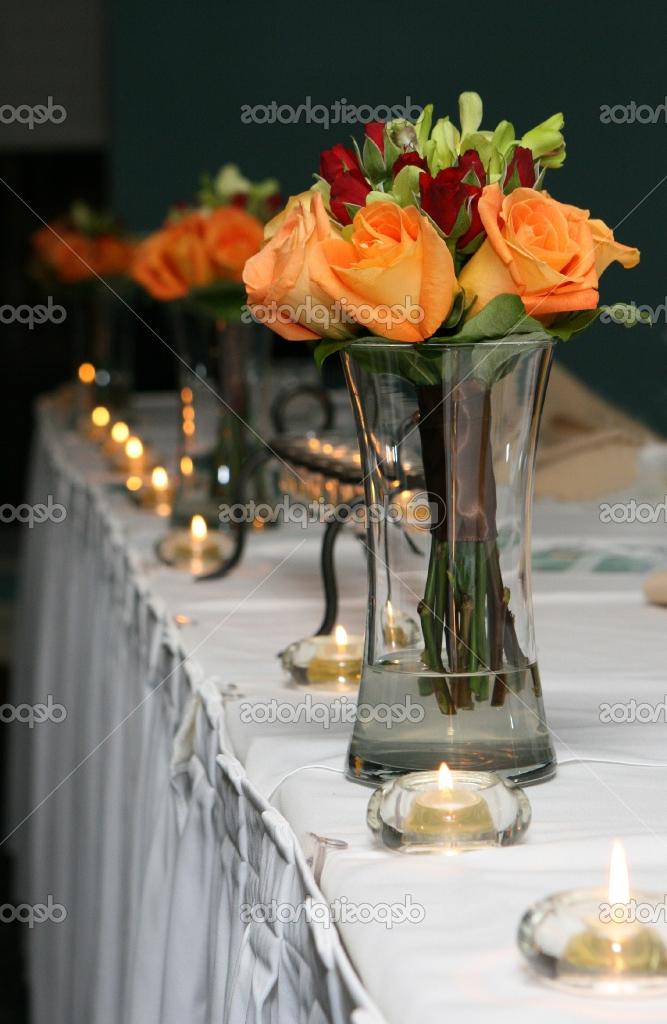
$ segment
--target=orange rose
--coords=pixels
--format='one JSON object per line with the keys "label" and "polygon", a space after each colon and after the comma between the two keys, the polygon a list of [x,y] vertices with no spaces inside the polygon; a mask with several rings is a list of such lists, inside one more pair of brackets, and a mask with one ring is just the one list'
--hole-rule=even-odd
{"label": "orange rose", "polygon": [[303,204],[309,210],[315,190],[311,189],[290,197],[289,198],[284,208],[265,224],[263,236],[265,241],[269,241],[275,234],[282,225],[293,209],[299,203]]}
{"label": "orange rose", "polygon": [[205,218],[196,211],[173,223],[168,224],[148,237],[138,246],[131,272],[134,279],[143,286],[155,298],[167,301],[185,297],[191,289],[204,287],[212,283],[217,275],[205,241]]}
{"label": "orange rose", "polygon": [[288,340],[313,340],[322,336],[337,338],[347,337],[350,333],[340,321],[340,317],[332,314],[333,303],[328,293],[318,286],[312,278],[311,265],[315,254],[322,243],[340,238],[340,233],[330,221],[319,193],[313,191],[311,199],[296,202],[262,249],[246,263],[242,277],[247,289],[249,307],[256,319],[271,326],[274,331]]}
{"label": "orange rose", "polygon": [[379,201],[360,209],[353,219],[349,240],[335,237],[325,241],[315,251],[311,266],[313,280],[332,298],[345,303],[345,310],[360,324],[373,333],[392,340],[416,343],[432,335],[450,312],[457,286],[453,262],[448,248],[427,219],[414,207],[402,208],[392,202]]}
{"label": "orange rose", "polygon": [[635,266],[639,259],[638,251],[614,242],[612,233],[602,222],[590,221],[588,211],[557,202],[546,193],[527,188],[519,188],[505,197],[497,183],[485,187],[479,200],[478,208],[487,237],[478,251],[463,268],[459,278],[460,286],[477,297],[469,315],[474,315],[500,293],[519,294],[529,315],[548,316],[559,313],[597,308],[599,275],[613,259],[618,259],[625,266]]}
{"label": "orange rose", "polygon": [[33,244],[38,256],[55,274],[63,283],[76,283],[98,275],[102,277],[114,277],[128,272],[133,256],[135,247],[133,242],[113,235],[89,236],[68,228],[58,226],[52,229],[45,227],[33,235]]}
{"label": "orange rose", "polygon": [[212,261],[221,277],[241,281],[243,268],[247,260],[261,249],[263,237],[263,227],[259,220],[244,210],[233,206],[216,208],[205,220],[204,241]]}

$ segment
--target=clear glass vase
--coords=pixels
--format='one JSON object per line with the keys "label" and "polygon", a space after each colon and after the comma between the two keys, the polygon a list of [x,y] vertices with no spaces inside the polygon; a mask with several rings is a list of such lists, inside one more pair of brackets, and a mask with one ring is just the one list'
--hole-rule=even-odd
{"label": "clear glass vase", "polygon": [[[94,284],[81,288],[73,305],[73,328],[72,337],[74,370],[73,377],[77,382],[76,404],[78,415],[85,415],[96,405],[104,405],[117,415],[127,413],[134,382],[134,357],[135,321],[132,311],[120,297],[102,284]],[[91,363],[95,371],[93,381],[83,386],[76,374],[82,363]]]}
{"label": "clear glass vase", "polygon": [[[220,521],[220,506],[240,503],[243,497],[238,482],[242,464],[268,434],[263,415],[269,407],[269,375],[268,371],[270,336],[267,331],[255,324],[227,323],[179,309],[174,311],[173,326],[178,362],[179,400],[178,413],[177,481],[172,512],[172,524],[178,527],[188,525],[194,514],[203,515],[209,527],[216,528]],[[253,482],[253,498],[269,486],[262,478]]]}
{"label": "clear glass vase", "polygon": [[345,374],[355,413],[365,478],[369,588],[367,628],[358,713],[349,750],[348,777],[373,784],[406,772],[435,769],[443,762],[456,769],[497,771],[501,776],[526,783],[548,778],[556,768],[545,716],[535,650],[531,591],[530,538],[534,459],[553,342],[540,333],[472,344],[427,343],[419,347],[369,340],[351,345],[343,355]]}

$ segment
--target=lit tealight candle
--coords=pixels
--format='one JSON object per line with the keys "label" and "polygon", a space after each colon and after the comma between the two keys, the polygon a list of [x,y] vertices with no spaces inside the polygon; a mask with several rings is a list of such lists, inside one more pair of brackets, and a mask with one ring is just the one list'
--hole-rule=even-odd
{"label": "lit tealight candle", "polygon": [[144,445],[138,437],[134,436],[130,436],[125,443],[125,454],[127,458],[128,468],[133,475],[141,476],[144,466]]}
{"label": "lit tealight candle", "polygon": [[653,928],[632,920],[630,882],[624,849],[620,840],[615,840],[612,847],[608,888],[609,913],[603,918],[586,921],[587,927],[570,939],[562,956],[569,965],[579,968],[606,971],[613,974],[629,972],[640,972],[653,973],[667,970],[667,953],[661,938]]}
{"label": "lit tealight candle", "polygon": [[358,683],[361,677],[363,640],[360,636],[349,636],[343,625],[337,625],[333,637],[312,637],[315,652],[308,666],[306,674],[309,683]]}
{"label": "lit tealight candle", "polygon": [[[165,563],[196,576],[207,575],[217,569],[223,564],[229,547],[223,534],[216,530],[210,535],[205,518],[200,514],[195,514],[191,518],[189,528],[181,528],[171,531],[158,545],[158,555]],[[157,479],[160,483],[160,474]]]}
{"label": "lit tealight candle", "polygon": [[442,763],[438,772],[436,788],[416,793],[404,825],[404,832],[431,836],[438,835],[458,835],[465,834],[475,838],[494,832],[494,825],[487,802],[475,789],[457,785],[447,765]]}
{"label": "lit tealight candle", "polygon": [[130,436],[130,432],[128,424],[123,421],[116,421],[112,426],[110,432],[111,440],[118,445],[124,445]]}
{"label": "lit tealight candle", "polygon": [[111,418],[109,410],[104,406],[97,406],[91,410],[90,416],[91,424],[90,435],[95,440],[101,440],[105,437],[107,428]]}
{"label": "lit tealight candle", "polygon": [[151,475],[151,485],[150,496],[146,495],[148,499],[147,504],[153,507],[158,515],[164,517],[169,515],[171,510],[171,489],[169,476],[166,469],[160,465],[153,468]]}

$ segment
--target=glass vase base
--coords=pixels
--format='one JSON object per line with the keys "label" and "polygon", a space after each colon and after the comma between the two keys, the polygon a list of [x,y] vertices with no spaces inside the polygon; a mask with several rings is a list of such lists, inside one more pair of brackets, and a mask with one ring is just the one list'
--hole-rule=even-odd
{"label": "glass vase base", "polygon": [[484,748],[480,745],[472,745],[452,751],[440,746],[432,749],[424,748],[410,752],[409,758],[401,749],[388,747],[382,752],[383,760],[372,760],[356,749],[353,741],[349,749],[346,770],[347,780],[374,787],[413,772],[436,770],[444,761],[452,770],[471,771],[492,771],[505,781],[519,784],[523,787],[547,781],[555,776],[557,768],[556,758],[550,746],[545,748],[543,759],[517,764],[514,759],[515,751],[501,750],[497,747]]}

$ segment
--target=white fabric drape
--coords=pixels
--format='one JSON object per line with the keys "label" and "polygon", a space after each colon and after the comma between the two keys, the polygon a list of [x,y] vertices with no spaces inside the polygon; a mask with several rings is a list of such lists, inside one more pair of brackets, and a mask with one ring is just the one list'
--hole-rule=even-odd
{"label": "white fabric drape", "polygon": [[318,893],[292,830],[252,785],[224,739],[224,707],[219,687],[187,653],[166,606],[153,593],[110,505],[109,492],[85,463],[85,445],[60,427],[48,401],[39,414],[31,477],[31,503],[50,494],[68,510],[65,522],[39,525],[27,539],[17,637],[14,692],[20,702],[45,702],[49,694],[68,711],[65,721],[37,726],[28,737],[16,730],[11,760],[16,784],[10,810],[12,829],[30,814],[9,840],[18,855],[21,900],[44,903],[48,894],[68,911],[64,922],[39,924],[30,933],[28,964],[34,1024],[213,1024],[279,1021],[314,1024],[349,1021],[356,1008],[375,1013],[348,963],[334,930],[324,936],[306,920],[288,927],[241,923],[242,903],[283,897],[298,905]]}

